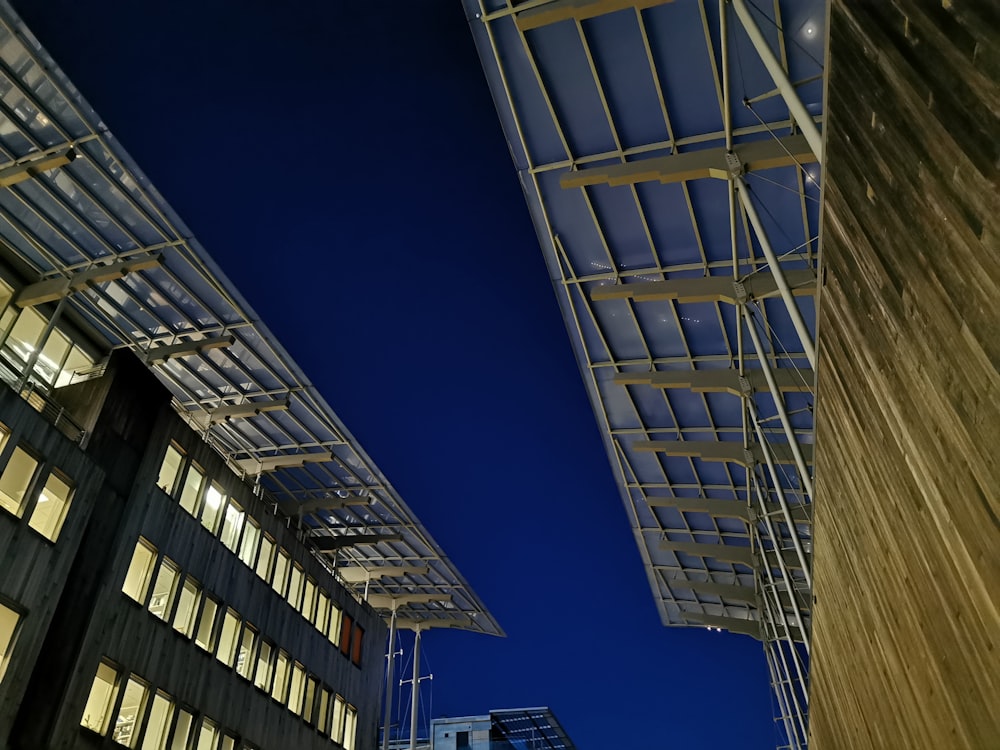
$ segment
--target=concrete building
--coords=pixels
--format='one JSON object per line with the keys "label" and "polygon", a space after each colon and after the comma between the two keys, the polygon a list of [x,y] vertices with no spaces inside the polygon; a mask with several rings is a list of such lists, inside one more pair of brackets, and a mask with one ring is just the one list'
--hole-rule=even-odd
{"label": "concrete building", "polygon": [[575,745],[561,726],[551,710],[544,708],[491,710],[487,715],[436,719],[431,722],[431,750],[575,750]]}
{"label": "concrete building", "polygon": [[380,716],[386,636],[399,629],[458,628],[502,636],[500,628],[433,539],[310,383],[8,5],[0,2],[0,596],[0,749],[121,747],[150,749],[326,748],[374,750]]}

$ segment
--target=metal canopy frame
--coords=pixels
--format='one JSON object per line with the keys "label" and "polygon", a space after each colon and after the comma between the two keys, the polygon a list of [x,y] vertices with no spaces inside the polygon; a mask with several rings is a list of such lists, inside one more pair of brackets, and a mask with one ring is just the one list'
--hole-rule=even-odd
{"label": "metal canopy frame", "polygon": [[490,714],[492,739],[502,739],[518,750],[575,750],[575,746],[550,709],[545,707],[536,708],[493,710]]}
{"label": "metal canopy frame", "polygon": [[8,254],[36,276],[29,305],[60,298],[93,327],[108,348],[127,348],[137,353],[172,393],[175,409],[225,458],[234,471],[264,493],[297,526],[306,544],[359,599],[389,604],[386,608],[415,628],[452,627],[500,636],[504,633],[477,596],[323,398],[136,165],[10,7],[0,1],[0,176],[8,175],[0,194],[0,237]]}
{"label": "metal canopy frame", "polygon": [[806,746],[808,660],[811,600],[811,458],[821,141],[825,0],[525,0],[462,0],[520,179],[662,621],[667,626],[693,626],[749,634],[763,642],[773,684],[781,745],[798,748]]}

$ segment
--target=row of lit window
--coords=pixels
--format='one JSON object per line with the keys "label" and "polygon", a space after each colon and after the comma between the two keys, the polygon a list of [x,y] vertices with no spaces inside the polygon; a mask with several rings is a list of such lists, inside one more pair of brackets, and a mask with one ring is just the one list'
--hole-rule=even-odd
{"label": "row of lit window", "polygon": [[[220,483],[207,479],[205,471],[183,454],[178,446],[172,444],[167,447],[159,472],[157,485],[178,500],[181,507],[198,520],[247,566],[284,598],[346,655],[350,654],[355,664],[360,666],[360,642],[353,653],[344,643],[341,632],[351,633],[351,628],[341,625],[341,610],[332,601],[330,595],[317,584],[291,556],[285,548],[278,547],[274,539],[262,530],[259,522],[247,514],[234,498],[227,498]],[[349,621],[349,615],[342,615]]]}
{"label": "row of lit window", "polygon": [[0,319],[0,331],[4,332],[2,352],[24,369],[34,357],[33,375],[48,385],[58,387],[71,383],[78,372],[94,367],[94,361],[57,328],[51,328],[47,337],[42,341],[49,321],[34,308],[28,306],[20,310],[13,306],[7,306],[14,291],[5,283],[0,280],[0,307],[6,307]]}
{"label": "row of lit window", "polygon": [[108,661],[102,661],[97,670],[80,723],[84,727],[104,736],[110,731],[113,741],[123,746],[143,750],[251,750],[255,747],[222,728],[219,723],[204,715],[199,718],[196,710],[179,705],[173,696],[161,690],[155,690],[145,681],[133,673],[126,676]]}
{"label": "row of lit window", "polygon": [[[0,507],[20,519],[27,513],[29,527],[54,542],[58,539],[72,500],[73,490],[72,481],[56,469],[45,466],[29,447],[16,443],[9,446],[11,432],[0,425],[0,457],[6,457],[6,462],[0,477]],[[41,484],[40,492],[35,490]]]}
{"label": "row of lit window", "polygon": [[[343,698],[321,684],[317,678],[307,673],[305,667],[260,634],[258,630],[231,608],[226,607],[191,576],[182,576],[179,567],[166,556],[158,557],[156,549],[141,537],[135,548],[122,588],[123,592],[186,637],[247,680],[338,743],[343,743],[346,735],[353,742],[354,709],[347,705]],[[350,644],[359,663],[364,631],[345,614],[343,622],[347,630],[341,636],[341,644]]]}

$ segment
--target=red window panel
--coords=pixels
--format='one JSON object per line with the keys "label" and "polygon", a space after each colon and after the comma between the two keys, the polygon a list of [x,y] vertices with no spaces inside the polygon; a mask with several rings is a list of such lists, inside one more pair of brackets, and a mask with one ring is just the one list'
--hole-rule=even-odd
{"label": "red window panel", "polygon": [[351,653],[351,636],[353,628],[353,618],[345,612],[342,619],[340,645],[340,651],[345,657]]}
{"label": "red window panel", "polygon": [[361,666],[362,650],[362,646],[364,631],[364,629],[359,626],[355,626],[354,630],[351,655],[352,662],[359,667]]}

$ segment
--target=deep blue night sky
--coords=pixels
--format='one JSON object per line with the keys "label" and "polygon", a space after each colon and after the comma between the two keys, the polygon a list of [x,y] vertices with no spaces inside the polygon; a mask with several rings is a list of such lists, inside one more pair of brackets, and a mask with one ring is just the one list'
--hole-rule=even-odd
{"label": "deep blue night sky", "polygon": [[400,2],[127,1],[18,0],[14,6],[77,87],[305,371],[476,590],[508,633],[506,640],[459,632],[432,633],[424,640],[435,716],[483,713],[492,708],[550,705],[581,750],[628,748],[771,748],[775,740],[768,680],[761,645],[745,637],[661,626],[603,447],[459,0]]}

